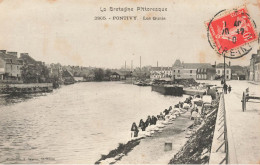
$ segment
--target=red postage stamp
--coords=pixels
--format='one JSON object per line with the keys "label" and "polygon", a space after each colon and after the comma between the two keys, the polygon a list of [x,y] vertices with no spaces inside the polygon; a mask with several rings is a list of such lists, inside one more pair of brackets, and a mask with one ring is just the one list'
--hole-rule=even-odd
{"label": "red postage stamp", "polygon": [[[219,17],[214,17],[211,21],[207,23],[209,33],[210,33],[212,41],[214,42],[215,48],[218,53],[221,54],[231,51],[237,48],[257,39],[257,34],[254,28],[254,24],[253,24],[247,11],[246,8],[242,8],[225,14]],[[234,56],[236,55],[231,53],[230,56]]]}

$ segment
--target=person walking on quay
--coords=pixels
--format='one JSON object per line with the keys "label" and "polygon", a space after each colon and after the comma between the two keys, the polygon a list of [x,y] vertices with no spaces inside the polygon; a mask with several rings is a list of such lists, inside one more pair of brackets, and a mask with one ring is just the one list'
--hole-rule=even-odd
{"label": "person walking on quay", "polygon": [[227,95],[227,89],[228,87],[226,83],[225,83],[223,87],[225,95],[226,93]]}
{"label": "person walking on quay", "polygon": [[231,88],[233,88],[229,85],[228,89],[229,93],[231,92]]}
{"label": "person walking on quay", "polygon": [[138,137],[138,133],[139,131],[135,122],[132,124],[131,131],[131,138],[136,137]]}
{"label": "person walking on quay", "polygon": [[142,118],[139,123],[139,126],[143,132],[144,130],[145,132],[146,126],[144,122]]}

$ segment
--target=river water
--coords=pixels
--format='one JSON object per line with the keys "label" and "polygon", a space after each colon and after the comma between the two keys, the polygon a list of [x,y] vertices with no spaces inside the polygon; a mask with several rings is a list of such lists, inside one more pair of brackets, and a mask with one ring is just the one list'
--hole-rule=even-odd
{"label": "river water", "polygon": [[0,97],[0,163],[93,163],[100,158],[101,154],[106,154],[112,149],[116,148],[120,142],[124,143],[130,139],[130,129],[133,122],[138,122],[141,118],[146,119],[147,115],[155,115],[183,99],[182,97],[164,96],[156,92],[152,92],[150,87],[142,87],[126,84],[119,82],[90,82],[86,83],[81,83],[65,86],[50,93],[37,95],[27,95],[23,97]]}

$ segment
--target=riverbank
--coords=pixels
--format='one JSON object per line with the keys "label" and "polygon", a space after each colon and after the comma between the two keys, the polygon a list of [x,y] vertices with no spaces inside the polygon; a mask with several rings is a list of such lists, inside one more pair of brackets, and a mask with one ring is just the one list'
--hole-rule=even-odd
{"label": "riverbank", "polygon": [[[116,163],[121,164],[151,164],[149,163],[158,164],[167,164],[171,158],[173,153],[177,153],[178,150],[186,143],[187,139],[188,138],[185,138],[187,130],[192,126],[194,120],[190,120],[190,112],[187,111],[185,114],[183,114],[176,119],[173,123],[168,125],[163,129],[162,128],[162,132],[158,132],[154,133],[154,135],[141,140],[140,144],[133,149],[128,155],[124,157],[119,161]],[[165,147],[165,143],[171,144],[171,149],[167,149],[167,147]]]}
{"label": "riverbank", "polygon": [[[125,144],[120,144],[118,148],[111,151],[106,155],[102,155],[100,159],[94,163],[96,164],[136,164],[147,164],[152,162],[155,163],[168,163],[168,162],[172,156],[172,153],[178,151],[182,145],[184,145],[187,140],[185,137],[186,131],[194,122],[190,119],[190,114],[188,110],[187,112],[178,117],[173,121],[166,125],[162,130],[154,132],[150,137],[140,138],[130,141]],[[165,143],[172,143],[172,151],[164,151]]]}
{"label": "riverbank", "polygon": [[150,137],[146,137],[133,140],[130,141],[125,144],[120,144],[119,147],[111,151],[106,155],[102,155],[100,159],[94,163],[97,164],[148,164],[152,163],[159,164],[175,164],[200,163],[198,164],[208,163],[211,145],[215,126],[216,114],[218,106],[219,100],[217,99],[203,109],[203,114],[200,122],[190,119],[191,116],[190,109],[179,116],[173,121],[168,123],[161,131],[155,131]]}
{"label": "riverbank", "polygon": [[53,84],[51,83],[35,83],[27,84],[22,83],[18,84],[0,84],[0,93],[2,94],[15,95],[22,94],[35,93],[39,93],[52,92],[53,90]]}

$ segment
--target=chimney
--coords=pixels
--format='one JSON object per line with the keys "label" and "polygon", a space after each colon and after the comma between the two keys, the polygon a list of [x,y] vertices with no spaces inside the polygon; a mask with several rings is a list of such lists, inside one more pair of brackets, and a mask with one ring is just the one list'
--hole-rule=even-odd
{"label": "chimney", "polygon": [[158,60],[157,62],[157,68],[158,66]]}
{"label": "chimney", "polygon": [[0,50],[0,52],[6,54],[6,50]]}
{"label": "chimney", "polygon": [[17,58],[17,52],[7,52],[8,55],[11,55]]}
{"label": "chimney", "polygon": [[231,62],[229,60],[229,68],[231,66]]}
{"label": "chimney", "polygon": [[215,62],[215,68],[216,66],[216,60]]}

